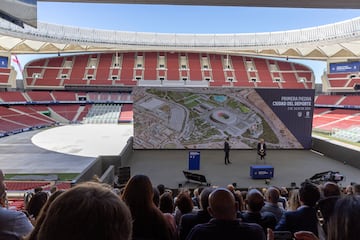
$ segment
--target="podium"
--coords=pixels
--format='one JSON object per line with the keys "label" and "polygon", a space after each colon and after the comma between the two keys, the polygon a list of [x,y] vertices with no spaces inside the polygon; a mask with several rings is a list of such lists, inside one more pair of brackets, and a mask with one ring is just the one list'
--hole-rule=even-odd
{"label": "podium", "polygon": [[273,178],[274,174],[274,169],[272,166],[268,165],[251,165],[250,168],[250,174],[251,178],[256,179],[268,179]]}
{"label": "podium", "polygon": [[188,169],[191,170],[200,170],[200,151],[191,151],[189,152],[188,163]]}

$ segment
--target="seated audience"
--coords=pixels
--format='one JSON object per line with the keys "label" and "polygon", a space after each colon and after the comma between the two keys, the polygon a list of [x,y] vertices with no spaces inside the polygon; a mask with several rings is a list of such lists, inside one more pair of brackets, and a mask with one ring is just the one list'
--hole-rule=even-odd
{"label": "seated audience", "polygon": [[172,195],[173,194],[169,192],[165,192],[160,196],[159,207],[161,211],[164,215],[165,219],[167,220],[171,227],[173,233],[177,232],[177,227],[176,223],[175,218],[173,215],[174,209],[174,201]]}
{"label": "seated audience", "polygon": [[7,209],[6,206],[7,197],[6,196],[5,186],[3,181],[0,181],[0,239],[2,240],[19,239],[28,234],[33,230],[33,226],[27,217],[23,212],[12,210]]}
{"label": "seated audience", "polygon": [[327,232],[327,225],[330,218],[333,213],[336,202],[340,199],[341,193],[340,187],[336,184],[332,182],[326,182],[322,188],[323,197],[320,199],[317,206],[320,212],[323,219],[323,223],[322,226],[325,233]]}
{"label": "seated audience", "polygon": [[244,222],[252,223],[256,223],[260,225],[263,229],[266,234],[268,228],[273,229],[275,228],[277,221],[276,222],[276,217],[270,212],[265,212],[261,213],[261,210],[264,205],[264,198],[262,194],[259,190],[255,189],[251,189],[248,193],[247,195],[246,202],[248,206],[248,210],[244,212],[243,211],[242,218]]}
{"label": "seated audience", "polygon": [[208,210],[210,214],[213,218],[208,223],[200,224],[194,227],[189,234],[186,239],[189,240],[217,240],[222,239],[231,240],[240,239],[263,240],[265,239],[265,235],[262,229],[259,225],[250,223],[244,223],[237,219],[237,210],[238,208],[233,194],[228,190],[224,188],[218,188],[211,193],[209,197],[209,206]]}
{"label": "seated audience", "polygon": [[81,239],[92,240],[127,240],[131,239],[132,225],[130,212],[126,204],[122,202],[118,196],[109,189],[95,182],[90,182],[78,185],[57,197],[50,205],[45,218],[40,227],[38,235],[38,240],[77,240]]}
{"label": "seated audience", "polygon": [[203,189],[200,195],[200,210],[195,213],[191,213],[185,214],[181,217],[180,221],[179,230],[179,235],[181,240],[185,240],[187,236],[191,230],[195,225],[210,222],[208,221],[212,218],[211,217],[208,211],[209,201],[208,201],[210,193],[215,189],[212,188],[207,188]]}
{"label": "seated audience", "polygon": [[30,235],[25,238],[27,240],[37,240],[38,238],[37,236],[40,228],[47,214],[48,209],[51,203],[59,196],[66,191],[64,190],[60,190],[53,192],[49,198],[47,200],[45,204],[42,208],[39,214],[34,228]]}
{"label": "seated audience", "polygon": [[48,198],[48,194],[46,192],[42,191],[39,191],[33,195],[30,200],[27,206],[27,211],[30,216],[36,220],[39,213],[41,209],[45,204]]}
{"label": "seated audience", "polygon": [[177,226],[179,226],[181,216],[185,214],[193,212],[193,203],[191,197],[190,199],[190,195],[184,192],[181,192],[177,197],[175,201],[175,218]]}
{"label": "seated audience", "polygon": [[264,206],[262,207],[261,212],[262,213],[267,212],[271,212],[276,218],[276,222],[280,222],[279,221],[285,211],[281,206],[280,208],[278,203],[279,201],[280,193],[278,189],[274,187],[269,187],[265,194],[265,199],[266,201]]}
{"label": "seated audience", "polygon": [[[326,240],[358,240],[359,238],[360,220],[359,222],[360,214],[360,197],[355,195],[349,195],[338,200],[335,206],[333,214],[330,218],[327,231],[328,233]],[[295,233],[296,239],[301,240],[320,240],[313,232],[305,231],[300,231]]]}
{"label": "seated audience", "polygon": [[288,206],[287,210],[291,211],[295,211],[296,210],[301,206],[299,194],[299,190],[297,189],[292,189],[289,194]]}
{"label": "seated audience", "polygon": [[320,192],[317,186],[309,182],[303,182],[299,190],[299,194],[301,205],[297,210],[293,211],[288,211],[284,213],[278,224],[274,230],[281,231],[289,231],[293,233],[303,230],[312,232],[316,235],[318,235],[318,227],[319,225],[317,215],[317,211],[315,207],[317,202],[320,198]]}
{"label": "seated audience", "polygon": [[130,209],[133,221],[133,239],[150,239],[165,240],[172,239],[175,233],[173,233],[171,227],[165,218],[162,212],[157,208],[153,202],[153,188],[152,184],[150,180],[147,176],[143,175],[135,175],[129,179],[126,185],[123,193],[122,198]]}

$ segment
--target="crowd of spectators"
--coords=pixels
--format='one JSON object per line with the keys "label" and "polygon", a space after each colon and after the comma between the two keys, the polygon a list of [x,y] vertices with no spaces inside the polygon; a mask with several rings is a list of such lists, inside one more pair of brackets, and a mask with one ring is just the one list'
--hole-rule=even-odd
{"label": "crowd of spectators", "polygon": [[290,190],[273,186],[261,189],[251,188],[241,192],[231,184],[225,187],[200,187],[192,190],[186,189],[169,190],[162,184],[155,187],[146,175],[136,175],[130,178],[124,188],[120,190],[96,180],[79,184],[68,190],[52,190],[51,193],[37,188],[24,212],[8,209],[6,205],[6,188],[3,175],[0,170],[0,240],[61,240],[65,239],[76,240],[86,239],[121,240],[191,240],[234,239],[269,240],[278,239],[279,234],[288,235],[288,239],[311,240],[358,240],[357,230],[360,225],[358,218],[360,214],[360,185],[356,184],[343,189],[333,182],[327,182],[321,185],[316,185],[308,181],[301,184],[299,188]]}

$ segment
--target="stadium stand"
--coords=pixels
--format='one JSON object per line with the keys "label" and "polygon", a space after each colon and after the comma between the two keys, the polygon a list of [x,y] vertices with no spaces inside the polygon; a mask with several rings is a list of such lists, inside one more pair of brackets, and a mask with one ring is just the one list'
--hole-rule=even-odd
{"label": "stadium stand", "polygon": [[131,122],[133,119],[133,108],[132,104],[123,104],[121,108],[121,110],[119,118],[119,122]]}
{"label": "stadium stand", "polygon": [[61,56],[52,58],[35,60],[25,66],[25,75],[28,89],[63,89],[67,86],[126,86],[130,87],[145,84],[144,81],[153,81],[157,84],[172,86],[197,85],[202,81],[208,86],[221,87],[260,87],[283,88],[312,88],[314,76],[312,71],[305,66],[291,62],[254,57],[235,56],[218,54],[200,53],[164,52],[128,52],[124,53],[110,53],[88,54],[69,56]]}

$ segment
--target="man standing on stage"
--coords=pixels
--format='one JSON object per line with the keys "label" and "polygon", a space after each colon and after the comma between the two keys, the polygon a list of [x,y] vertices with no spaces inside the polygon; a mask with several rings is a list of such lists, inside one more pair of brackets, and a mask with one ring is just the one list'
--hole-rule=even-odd
{"label": "man standing on stage", "polygon": [[229,146],[229,137],[227,137],[224,143],[225,160],[225,165],[230,164],[232,163],[229,161],[230,144]]}
{"label": "man standing on stage", "polygon": [[265,158],[266,154],[266,145],[264,141],[264,139],[260,139],[260,141],[257,146],[257,152],[260,157],[261,161],[262,160]]}

